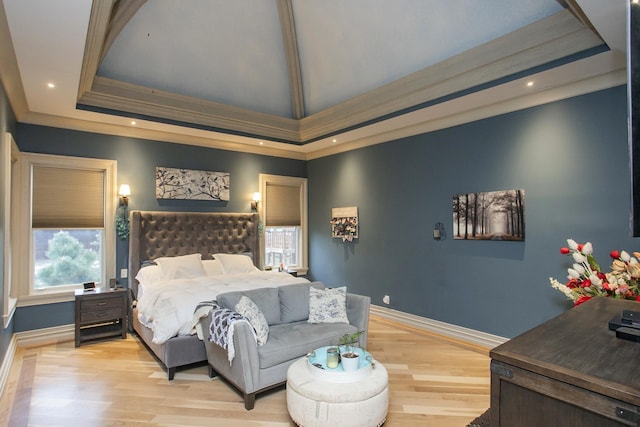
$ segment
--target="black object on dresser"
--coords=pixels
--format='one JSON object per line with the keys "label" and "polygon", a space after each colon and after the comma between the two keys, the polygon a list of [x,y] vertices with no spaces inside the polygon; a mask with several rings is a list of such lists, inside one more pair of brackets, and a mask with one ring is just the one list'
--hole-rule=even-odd
{"label": "black object on dresser", "polygon": [[91,291],[75,290],[75,347],[79,346],[84,342],[91,340],[120,336],[125,340],[127,332],[127,289],[113,289],[97,288]]}
{"label": "black object on dresser", "polygon": [[598,297],[569,310],[561,315],[491,350],[491,427],[566,426],[592,427],[619,426],[640,426],[640,343],[618,338],[615,331],[609,330],[609,321],[624,310],[640,310],[640,302]]}

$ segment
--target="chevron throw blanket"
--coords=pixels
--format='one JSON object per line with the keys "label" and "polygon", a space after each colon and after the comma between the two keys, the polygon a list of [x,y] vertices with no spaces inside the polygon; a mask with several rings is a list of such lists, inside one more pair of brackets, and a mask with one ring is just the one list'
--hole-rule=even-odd
{"label": "chevron throw blanket", "polygon": [[[228,359],[231,364],[235,356],[235,350],[233,340],[235,326],[240,323],[245,323],[251,326],[248,320],[237,312],[224,308],[217,307],[212,309],[212,320],[209,328],[210,332],[210,336],[209,340],[227,350],[228,355]],[[255,339],[255,332],[252,327],[251,328]]]}

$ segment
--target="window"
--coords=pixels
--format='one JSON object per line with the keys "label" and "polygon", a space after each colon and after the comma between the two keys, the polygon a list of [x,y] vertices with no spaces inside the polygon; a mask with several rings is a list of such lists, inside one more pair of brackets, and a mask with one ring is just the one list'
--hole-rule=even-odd
{"label": "window", "polygon": [[306,274],[308,269],[307,244],[307,179],[301,178],[261,174],[259,178],[262,197],[260,212],[264,227],[261,247],[265,249],[262,257],[265,266],[278,267],[282,265],[288,268],[295,269],[300,274]]}
{"label": "window", "polygon": [[30,303],[51,302],[72,297],[71,291],[81,287],[82,283],[92,281],[102,284],[108,283],[107,278],[114,275],[115,242],[113,216],[107,213],[115,210],[115,161],[58,156],[24,153],[22,157],[22,180],[26,195],[21,202],[23,219],[20,225],[21,235],[26,237],[19,268],[25,279],[21,288],[19,305],[30,305]]}

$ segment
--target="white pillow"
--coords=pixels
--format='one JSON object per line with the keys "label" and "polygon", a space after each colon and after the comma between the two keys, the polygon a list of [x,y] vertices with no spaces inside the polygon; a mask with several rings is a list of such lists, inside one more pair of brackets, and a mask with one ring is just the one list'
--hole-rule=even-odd
{"label": "white pillow", "polygon": [[259,271],[259,269],[254,266],[252,258],[246,255],[240,254],[226,254],[218,253],[213,255],[215,259],[220,261],[224,274],[239,274]]}
{"label": "white pillow", "polygon": [[346,311],[346,286],[330,289],[317,289],[313,287],[309,288],[310,293],[309,304],[309,314],[308,323],[349,323]]}
{"label": "white pillow", "polygon": [[190,278],[206,276],[206,274],[201,261],[201,254],[193,254],[189,255],[172,257],[162,257],[154,260],[157,264],[161,268],[164,280],[168,280],[186,278]]}
{"label": "white pillow", "polygon": [[163,276],[161,268],[157,265],[149,265],[141,267],[135,278],[140,284],[152,284],[157,282],[163,280]]}
{"label": "white pillow", "polygon": [[222,266],[220,262],[217,260],[212,260],[214,259],[210,260],[202,260],[202,264],[204,269],[207,276],[218,276],[223,274]]}
{"label": "white pillow", "polygon": [[263,314],[254,302],[249,298],[243,295],[233,309],[247,319],[254,329],[256,333],[256,338],[258,345],[263,345],[267,342],[269,330],[268,324]]}

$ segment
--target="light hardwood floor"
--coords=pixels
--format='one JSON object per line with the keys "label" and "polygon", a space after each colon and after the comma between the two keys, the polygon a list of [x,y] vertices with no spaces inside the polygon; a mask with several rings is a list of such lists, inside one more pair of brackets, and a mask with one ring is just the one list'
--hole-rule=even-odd
{"label": "light hardwood floor", "polygon": [[[246,412],[241,396],[221,379],[209,379],[204,365],[178,371],[174,381],[167,381],[165,372],[136,337],[129,335],[126,340],[114,340],[90,344],[78,348],[70,341],[36,347],[18,349],[0,404],[0,425],[13,427],[32,426],[234,426],[286,427],[294,425],[288,416],[284,387],[258,396],[254,410]],[[490,385],[488,350],[372,317],[369,324],[368,351],[388,369],[390,392],[389,411],[385,427],[414,426],[462,427],[488,408]]]}

